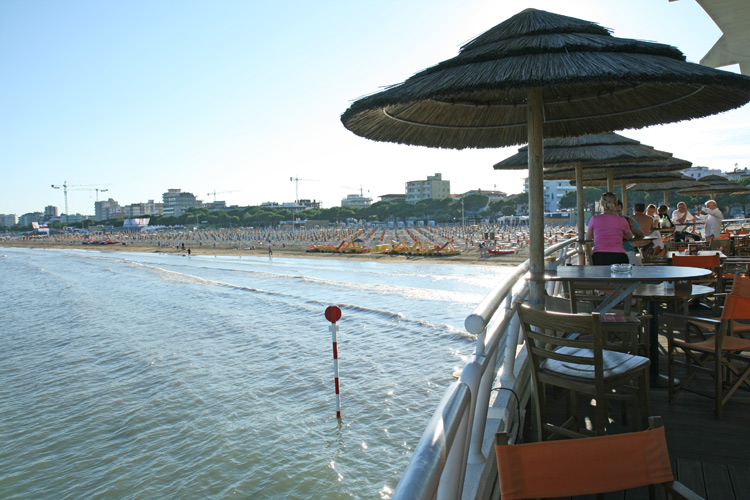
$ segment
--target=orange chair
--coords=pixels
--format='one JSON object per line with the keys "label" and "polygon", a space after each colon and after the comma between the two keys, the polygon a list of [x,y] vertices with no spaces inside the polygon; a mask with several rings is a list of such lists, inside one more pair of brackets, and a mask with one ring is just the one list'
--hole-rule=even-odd
{"label": "orange chair", "polygon": [[674,479],[664,432],[660,417],[650,417],[650,430],[631,433],[558,441],[552,441],[522,444],[509,444],[506,433],[496,433],[496,450],[499,480],[502,500],[517,500],[535,498],[567,497],[611,492],[649,486],[649,497],[654,498],[656,492],[654,486],[659,484],[672,498],[697,499],[703,498]]}
{"label": "orange chair", "polygon": [[[723,417],[723,407],[737,390],[741,388],[750,389],[750,340],[734,336],[734,326],[746,330],[747,324],[738,324],[735,320],[750,320],[750,295],[748,291],[750,278],[742,277],[735,286],[736,290],[726,296],[720,319],[683,317],[686,321],[686,328],[675,328],[673,321],[681,316],[668,314],[669,320],[666,332],[668,344],[669,394],[671,402],[683,389],[715,399],[715,409],[717,418]],[[713,376],[715,389],[712,394],[686,387],[699,373],[707,373]],[[674,380],[676,364],[685,367],[687,373],[682,382],[675,386]],[[676,358],[675,353],[684,353],[684,360]],[[705,332],[706,326],[712,327],[712,331]]]}
{"label": "orange chair", "polygon": [[713,272],[713,277],[705,281],[697,280],[695,281],[705,284],[709,284],[714,287],[717,292],[722,292],[724,289],[724,283],[721,259],[718,255],[674,255],[672,258],[672,266],[690,267],[708,269]]}

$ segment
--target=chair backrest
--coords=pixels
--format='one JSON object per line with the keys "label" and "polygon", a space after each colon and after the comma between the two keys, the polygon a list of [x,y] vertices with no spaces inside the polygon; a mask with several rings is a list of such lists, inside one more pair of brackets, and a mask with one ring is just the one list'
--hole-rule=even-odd
{"label": "chair backrest", "polygon": [[737,320],[750,320],[750,296],[734,294],[734,291],[726,296],[722,313],[722,320],[728,320],[732,319]]}
{"label": "chair backrest", "polygon": [[644,431],[587,438],[508,445],[507,438],[500,434],[496,436],[496,448],[501,496],[505,500],[578,496],[617,491],[674,481],[663,426]]}
{"label": "chair backrest", "polygon": [[710,248],[716,250],[728,250],[731,246],[732,243],[728,235],[727,235],[722,238],[718,239],[714,239],[710,241]]}
{"label": "chair backrest", "polygon": [[750,277],[746,276],[736,276],[733,282],[731,293],[735,295],[744,296],[750,296]]}
{"label": "chair backrest", "polygon": [[690,267],[710,269],[716,269],[721,267],[721,258],[717,255],[674,255],[672,258],[672,265],[675,266]]}
{"label": "chair backrest", "polygon": [[[584,314],[569,314],[534,310],[523,304],[519,309],[520,322],[524,333],[531,362],[533,366],[532,373],[536,375],[541,364],[546,359],[553,359],[573,364],[593,365],[595,369],[595,377],[600,380],[603,376],[603,362],[602,355],[603,341],[601,319],[600,313]],[[560,347],[567,347],[590,350],[591,355],[571,354],[564,354],[559,351]],[[571,337],[569,333],[574,333],[579,335]]]}

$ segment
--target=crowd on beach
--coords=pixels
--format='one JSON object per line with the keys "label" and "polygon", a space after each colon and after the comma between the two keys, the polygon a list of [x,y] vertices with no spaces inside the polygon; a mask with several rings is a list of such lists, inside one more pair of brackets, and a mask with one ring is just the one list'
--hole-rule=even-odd
{"label": "crowd on beach", "polygon": [[[440,248],[450,245],[460,254],[477,258],[492,258],[490,251],[496,248],[512,249],[517,257],[527,258],[526,248],[529,241],[529,230],[526,224],[511,225],[483,224],[470,226],[406,227],[389,228],[354,225],[348,227],[310,228],[237,228],[211,229],[165,228],[158,231],[124,232],[109,232],[105,234],[77,233],[60,233],[42,237],[27,237],[10,236],[0,237],[0,244],[11,242],[59,246],[69,246],[114,243],[120,249],[124,246],[152,251],[175,252],[190,254],[232,250],[236,252],[259,253],[302,253],[319,246],[342,247],[342,243],[353,243],[371,253],[376,253],[380,247],[400,244],[411,246],[418,242],[426,246]],[[554,244],[574,234],[574,228],[568,226],[548,225],[545,229],[546,244]]]}

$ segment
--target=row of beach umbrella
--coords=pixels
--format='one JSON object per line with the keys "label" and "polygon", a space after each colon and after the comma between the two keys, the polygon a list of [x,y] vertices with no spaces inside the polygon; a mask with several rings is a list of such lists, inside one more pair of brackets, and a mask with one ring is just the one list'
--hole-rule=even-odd
{"label": "row of beach umbrella", "polygon": [[[342,124],[355,134],[372,140],[440,148],[496,148],[525,144],[529,177],[530,234],[530,302],[532,307],[543,308],[543,187],[546,139],[571,138],[704,117],[739,107],[750,101],[750,78],[688,62],[677,48],[665,44],[613,37],[609,29],[592,22],[535,9],[527,9],[497,25],[461,47],[458,55],[417,73],[403,82],[354,101],[341,117]],[[580,184],[584,177],[583,164],[569,162],[564,168],[573,171]],[[626,144],[621,144],[621,169],[638,162],[628,159]],[[653,160],[666,162],[671,155],[666,153]],[[609,175],[608,169],[600,167],[599,175]]]}

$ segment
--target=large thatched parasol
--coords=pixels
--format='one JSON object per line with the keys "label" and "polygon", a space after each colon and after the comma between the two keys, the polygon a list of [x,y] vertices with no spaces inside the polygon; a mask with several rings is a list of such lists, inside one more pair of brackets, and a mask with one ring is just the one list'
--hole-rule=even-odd
{"label": "large thatched parasol", "polygon": [[[674,162],[669,162],[672,158],[670,153],[658,151],[635,140],[613,133],[607,133],[568,138],[548,139],[543,142],[544,179],[582,179],[590,178],[593,172],[597,178],[604,176],[609,190],[613,190],[615,168],[619,173],[621,168],[627,172],[637,171],[642,174],[644,164],[652,164],[651,171],[687,168],[690,164],[680,167]],[[524,146],[517,153],[494,165],[495,170],[528,168],[528,147]],[[578,182],[576,186],[577,198],[577,222],[579,238],[584,239],[583,183]]]}
{"label": "large thatched parasol", "polygon": [[708,194],[715,199],[717,193],[727,193],[746,194],[750,193],[750,188],[741,185],[731,181],[724,177],[717,175],[708,175],[698,179],[698,181],[706,186],[694,186],[685,188],[678,191],[678,193],[688,195]]}
{"label": "large thatched parasol", "polygon": [[672,46],[613,37],[608,30],[594,23],[534,9],[527,9],[505,21],[463,46],[457,56],[418,73],[401,83],[355,101],[341,117],[344,126],[356,134],[373,140],[443,148],[494,148],[529,142],[530,266],[532,281],[530,300],[534,307],[543,307],[543,225],[542,142],[544,137],[568,137],[677,121],[710,115],[738,107],[750,100],[750,78],[686,62],[682,53]]}
{"label": "large thatched parasol", "polygon": [[708,184],[702,183],[695,179],[680,173],[680,178],[672,180],[658,181],[651,180],[646,182],[642,181],[637,181],[633,184],[627,186],[627,189],[633,191],[663,191],[663,200],[665,204],[668,204],[668,191],[689,188],[698,188],[708,186]]}

